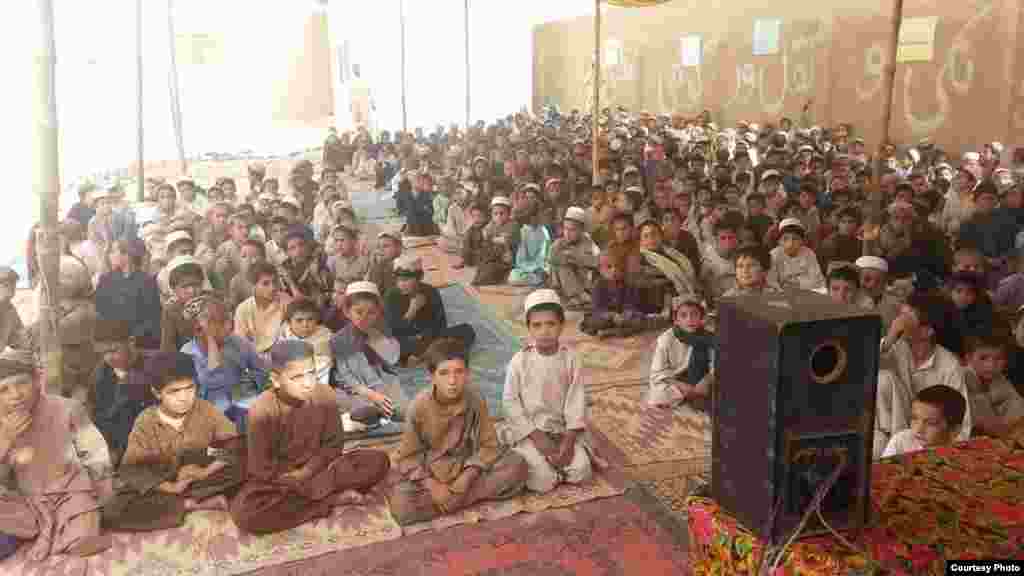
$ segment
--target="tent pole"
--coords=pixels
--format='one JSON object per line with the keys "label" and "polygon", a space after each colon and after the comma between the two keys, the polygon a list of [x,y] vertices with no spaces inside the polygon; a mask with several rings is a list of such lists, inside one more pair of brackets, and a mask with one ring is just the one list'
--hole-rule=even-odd
{"label": "tent pole", "polygon": [[34,59],[36,96],[34,104],[35,134],[35,167],[34,188],[40,203],[40,230],[35,238],[36,254],[41,277],[38,324],[39,328],[41,359],[44,371],[46,393],[61,395],[63,376],[62,349],[58,332],[58,316],[56,312],[60,296],[59,276],[60,246],[58,231],[58,208],[60,192],[59,128],[57,115],[55,70],[56,58],[53,0],[37,0],[41,33],[41,44],[37,45]]}
{"label": "tent pole", "polygon": [[595,186],[600,185],[599,166],[600,151],[599,146],[599,124],[601,73],[601,0],[595,0],[594,21],[593,94],[592,123],[592,182]]}

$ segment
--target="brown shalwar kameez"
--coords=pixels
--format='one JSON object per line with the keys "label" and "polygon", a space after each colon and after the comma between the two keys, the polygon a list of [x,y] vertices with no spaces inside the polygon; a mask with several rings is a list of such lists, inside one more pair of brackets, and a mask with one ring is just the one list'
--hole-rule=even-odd
{"label": "brown shalwar kameez", "polygon": [[[103,525],[114,530],[141,531],[167,529],[183,525],[186,516],[185,500],[189,498],[199,501],[224,493],[239,485],[242,480],[241,465],[238,452],[227,450],[216,458],[211,455],[211,447],[222,444],[239,436],[236,427],[214,405],[203,399],[196,399],[194,406],[178,430],[160,418],[159,406],[152,406],[141,413],[134,424],[118,473],[119,486],[117,495],[103,507]],[[222,459],[228,464],[222,470],[203,480],[194,482],[183,494],[168,494],[157,489],[161,483],[175,481],[181,468],[186,465],[207,466],[216,459]]]}
{"label": "brown shalwar kameez", "polygon": [[[492,285],[505,284],[513,267],[513,258],[519,243],[520,231],[519,224],[514,221],[507,222],[499,227],[493,221],[483,228],[484,240],[481,248],[475,276],[472,282],[473,285]],[[499,243],[498,238],[504,240]]]}
{"label": "brown shalwar kameez", "polygon": [[83,404],[69,399],[43,394],[34,408],[30,428],[18,437],[8,453],[0,462],[0,486],[7,486],[11,491],[0,491],[0,533],[27,540],[34,539],[29,555],[33,560],[42,561],[52,554],[65,553],[85,539],[100,536],[100,500],[104,495],[102,476],[109,473],[109,455],[102,437],[89,420]]}
{"label": "brown shalwar kameez", "polygon": [[[458,500],[456,508],[464,508],[481,501],[510,498],[522,492],[526,485],[528,469],[523,457],[499,444],[493,421],[490,416],[485,402],[473,389],[467,388],[461,401],[450,404],[438,402],[432,389],[421,391],[411,405],[408,425],[403,433],[396,463],[403,479],[392,488],[389,499],[392,515],[401,526],[429,520],[443,514],[433,501],[425,479],[432,478],[447,485]],[[481,471],[473,481],[462,472],[474,467]]]}
{"label": "brown shalwar kameez", "polygon": [[[388,474],[390,463],[384,452],[363,450],[342,454],[342,431],[335,394],[330,387],[320,384],[316,388],[311,399],[300,405],[293,405],[280,398],[276,389],[265,390],[253,403],[248,413],[247,464],[247,480],[231,504],[231,514],[239,528],[250,533],[270,533],[286,530],[329,514],[333,506],[331,495],[349,489],[364,491],[381,481]],[[310,466],[315,472],[312,477],[297,485],[285,483],[281,476],[305,466]]]}

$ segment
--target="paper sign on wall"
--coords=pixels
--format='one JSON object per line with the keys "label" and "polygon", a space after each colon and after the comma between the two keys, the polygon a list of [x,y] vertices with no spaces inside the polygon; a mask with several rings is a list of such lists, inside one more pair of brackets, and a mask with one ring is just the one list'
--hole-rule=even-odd
{"label": "paper sign on wall", "polygon": [[897,58],[897,63],[916,62],[927,62],[932,60],[934,53],[934,41],[938,18],[937,16],[926,17],[904,18],[901,25],[898,41]]}
{"label": "paper sign on wall", "polygon": [[607,42],[604,57],[604,66],[618,66],[622,64],[622,52],[623,50],[621,41],[614,39],[609,39]]}
{"label": "paper sign on wall", "polygon": [[701,65],[702,51],[701,37],[698,35],[690,35],[681,37],[680,51],[681,49],[681,65],[684,67],[698,67]]}
{"label": "paper sign on wall", "polygon": [[781,20],[777,19],[760,19],[754,21],[753,51],[753,55],[771,55],[778,54],[779,49],[781,26]]}

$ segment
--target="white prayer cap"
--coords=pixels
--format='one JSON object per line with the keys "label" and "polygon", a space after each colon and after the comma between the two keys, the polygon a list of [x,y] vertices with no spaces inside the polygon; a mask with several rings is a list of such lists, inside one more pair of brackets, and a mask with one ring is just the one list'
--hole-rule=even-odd
{"label": "white prayer cap", "polygon": [[377,235],[378,240],[382,239],[387,238],[401,242],[401,238],[398,234],[391,232],[383,231]]}
{"label": "white prayer cap", "polygon": [[639,170],[637,166],[633,165],[629,165],[623,170],[622,174],[623,176],[634,173],[639,173]]}
{"label": "white prayer cap", "polygon": [[202,270],[203,266],[193,255],[183,254],[171,259],[168,263],[165,268],[168,274],[170,274],[179,268],[188,265],[194,265],[198,267]]}
{"label": "white prayer cap", "polygon": [[778,170],[770,169],[764,172],[761,176],[761,180],[762,182],[771,177],[777,177],[781,178],[781,174]]}
{"label": "white prayer cap", "polygon": [[165,239],[165,245],[170,246],[179,241],[183,240],[194,241],[191,235],[188,231],[182,230],[178,230],[168,234]]}
{"label": "white prayer cap", "polygon": [[888,266],[885,259],[875,256],[862,256],[856,259],[855,264],[859,269],[869,269],[878,270],[884,272],[888,272]]}
{"label": "white prayer cap", "polygon": [[293,196],[289,196],[282,197],[281,204],[287,204],[292,206],[301,211],[302,210],[302,206],[298,199]]}
{"label": "white prayer cap", "polygon": [[584,223],[586,214],[582,208],[575,206],[571,206],[567,208],[564,219],[568,220],[572,220],[577,222]]}
{"label": "white prayer cap", "polygon": [[421,258],[413,254],[403,254],[394,260],[393,265],[393,270],[397,272],[401,271],[416,274],[422,272],[423,268]]}
{"label": "white prayer cap", "polygon": [[562,304],[558,295],[554,290],[548,289],[538,289],[529,294],[525,301],[524,309],[527,314],[528,312],[537,306],[545,304],[555,304],[561,308]]}
{"label": "white prayer cap", "polygon": [[378,297],[380,297],[379,289],[375,283],[367,281],[356,281],[358,282],[353,282],[347,285],[345,295],[349,296],[357,294],[372,294]]}
{"label": "white prayer cap", "polygon": [[271,202],[276,201],[276,196],[269,192],[264,192],[258,195],[258,200],[262,202]]}
{"label": "white prayer cap", "polygon": [[996,141],[989,144],[989,148],[997,155],[1003,153],[1004,147],[1002,143]]}
{"label": "white prayer cap", "polygon": [[803,232],[806,232],[806,228],[803,223],[799,219],[795,218],[785,218],[780,222],[779,227],[779,231],[784,231],[789,228],[796,228]]}
{"label": "white prayer cap", "polygon": [[496,206],[504,206],[508,208],[512,208],[512,202],[508,197],[502,196],[497,196],[492,199],[490,204],[492,208]]}
{"label": "white prayer cap", "polygon": [[351,210],[352,208],[351,202],[342,199],[336,201],[331,204],[331,210],[333,211],[341,209],[347,209]]}
{"label": "white prayer cap", "polygon": [[530,182],[525,184],[521,186],[521,191],[525,193],[528,190],[533,190],[536,192],[540,193],[540,186],[535,183]]}
{"label": "white prayer cap", "polygon": [[968,152],[963,155],[963,162],[980,162],[980,154],[977,152]]}
{"label": "white prayer cap", "polygon": [[814,148],[810,145],[806,144],[799,146],[799,152],[814,152]]}
{"label": "white prayer cap", "polygon": [[626,193],[633,192],[643,194],[644,191],[642,187],[638,186],[628,186],[625,190]]}

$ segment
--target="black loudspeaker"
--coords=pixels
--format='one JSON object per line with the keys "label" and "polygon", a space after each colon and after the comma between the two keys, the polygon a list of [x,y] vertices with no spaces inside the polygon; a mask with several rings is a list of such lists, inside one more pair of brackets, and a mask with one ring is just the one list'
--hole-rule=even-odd
{"label": "black loudspeaker", "polygon": [[[720,301],[718,328],[719,344],[718,381],[713,394],[715,420],[713,436],[712,493],[716,501],[761,540],[778,545],[796,526],[819,488],[837,467],[843,470],[820,507],[831,528],[858,531],[868,521],[875,404],[882,324],[878,315],[857,308],[834,303],[829,297],[806,291],[789,291],[778,295],[748,296]],[[815,515],[802,534],[813,534],[825,531]]]}

